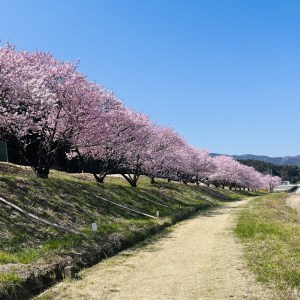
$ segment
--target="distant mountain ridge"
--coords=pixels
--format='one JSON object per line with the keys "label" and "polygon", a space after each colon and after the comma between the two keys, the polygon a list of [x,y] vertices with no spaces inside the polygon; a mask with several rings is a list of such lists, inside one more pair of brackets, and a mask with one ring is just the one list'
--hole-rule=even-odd
{"label": "distant mountain ridge", "polygon": [[[252,159],[267,162],[274,164],[281,165],[286,165],[288,164],[300,166],[300,155],[294,156],[274,157],[264,156],[248,154],[238,155],[229,155],[225,154],[228,156],[232,156],[234,159],[241,160]],[[222,154],[212,153],[212,156],[217,156]]]}

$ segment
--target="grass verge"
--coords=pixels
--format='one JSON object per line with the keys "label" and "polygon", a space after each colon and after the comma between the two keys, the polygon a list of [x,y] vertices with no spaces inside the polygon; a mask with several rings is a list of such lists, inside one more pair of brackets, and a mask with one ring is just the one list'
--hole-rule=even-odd
{"label": "grass verge", "polygon": [[245,244],[245,254],[250,268],[256,275],[259,281],[276,286],[283,299],[300,299],[300,294],[299,290],[300,286],[300,228],[299,217],[296,211],[286,204],[287,194],[268,194],[251,201],[243,211],[239,214],[238,221],[235,231],[238,237]]}
{"label": "grass verge", "polygon": [[[81,236],[60,231],[55,228],[34,220],[1,202],[0,207],[0,274],[4,276],[0,288],[0,299],[25,299],[24,292],[28,290],[28,295],[37,293],[44,288],[60,280],[64,266],[73,263],[77,269],[92,265],[104,257],[112,255],[125,248],[143,240],[180,220],[186,218],[197,211],[257,194],[244,191],[230,191],[200,186],[166,182],[166,180],[157,180],[157,184],[150,184],[149,178],[142,177],[137,188],[131,188],[122,178],[108,177],[104,184],[97,183],[87,174],[73,175],[51,170],[50,178],[46,180],[36,178],[30,170],[12,165],[0,163],[0,196],[28,212],[54,223],[82,232],[86,236]],[[135,210],[154,216],[158,210],[160,219],[154,219],[134,213],[112,204],[101,200],[101,197]],[[10,285],[19,290],[22,298],[13,293],[10,298],[5,296]],[[99,230],[94,234],[91,229],[91,222],[96,222]],[[19,283],[16,278],[21,278]],[[22,286],[23,290],[17,287]],[[17,276],[15,279],[12,274]]]}

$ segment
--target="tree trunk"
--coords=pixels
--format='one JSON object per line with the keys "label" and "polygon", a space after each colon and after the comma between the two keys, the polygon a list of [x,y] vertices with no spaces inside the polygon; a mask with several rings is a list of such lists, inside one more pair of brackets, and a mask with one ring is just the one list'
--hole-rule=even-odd
{"label": "tree trunk", "polygon": [[133,178],[129,175],[131,174],[125,175],[127,174],[121,174],[126,181],[133,187],[136,187],[137,185],[137,183],[139,176],[133,176]]}
{"label": "tree trunk", "polygon": [[137,185],[136,181],[132,181],[134,182],[130,183],[132,187],[137,187]]}
{"label": "tree trunk", "polygon": [[104,183],[104,180],[106,176],[106,174],[101,176],[96,175],[98,174],[93,173],[93,175],[95,179],[98,183]]}
{"label": "tree trunk", "polygon": [[50,168],[47,166],[38,166],[34,168],[34,170],[38,178],[40,178],[47,179],[49,174]]}
{"label": "tree trunk", "polygon": [[50,170],[50,166],[53,164],[55,152],[49,153],[45,153],[41,150],[37,150],[35,157],[37,157],[37,161],[33,160],[31,156],[30,155],[30,150],[29,152],[24,149],[23,145],[19,143],[18,145],[20,150],[20,153],[22,157],[25,161],[33,170],[38,178],[48,179],[48,177]]}
{"label": "tree trunk", "polygon": [[36,166],[34,166],[34,170],[38,178],[40,178],[47,179],[50,171],[50,165],[52,165],[53,160],[53,156],[47,157],[47,155],[38,153],[38,161]]}
{"label": "tree trunk", "polygon": [[153,176],[151,176],[151,184],[155,184],[156,182],[155,181],[155,177]]}

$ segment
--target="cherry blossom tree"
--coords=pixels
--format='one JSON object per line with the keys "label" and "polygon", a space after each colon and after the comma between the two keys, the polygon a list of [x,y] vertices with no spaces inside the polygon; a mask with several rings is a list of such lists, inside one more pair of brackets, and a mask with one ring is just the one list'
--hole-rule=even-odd
{"label": "cherry blossom tree", "polygon": [[[268,185],[265,183],[270,181],[270,178],[258,172],[253,168],[248,166],[243,165],[236,161],[232,157],[226,156],[218,156],[213,158],[213,161],[215,165],[214,171],[209,176],[209,182],[213,184],[217,187],[221,186],[223,189],[226,185],[230,189],[234,188],[253,189],[257,189],[264,188]],[[274,181],[275,182],[281,181],[276,178]]]}
{"label": "cherry blossom tree", "polygon": [[190,151],[191,151],[191,159],[190,157],[191,163],[191,167],[194,178],[194,180],[198,186],[200,182],[206,183],[208,176],[213,172],[214,168],[213,160],[207,150],[201,149],[194,147],[192,147]]}
{"label": "cherry blossom tree", "polygon": [[93,101],[97,99],[101,93],[101,88],[87,81],[83,75],[76,71],[76,65],[58,61],[50,53],[37,52],[31,53],[23,51],[17,51],[11,45],[0,49],[0,130],[2,134],[12,136],[18,145],[22,155],[26,161],[34,170],[38,177],[47,178],[57,150],[64,143],[70,140],[71,136],[81,129],[84,125],[90,122],[93,117],[92,111],[95,105]]}
{"label": "cherry blossom tree", "polygon": [[135,187],[140,175],[145,173],[145,164],[151,159],[153,150],[152,143],[155,138],[155,127],[150,121],[148,117],[125,107],[118,101],[113,96],[110,100],[109,109],[98,111],[95,123],[89,128],[84,129],[76,136],[72,140],[73,147],[72,152],[69,156],[70,158],[76,156],[80,157],[86,164],[90,163],[89,169],[98,182],[103,182],[106,175],[112,173],[118,172],[134,187]]}
{"label": "cherry blossom tree", "polygon": [[182,137],[170,127],[165,127],[161,126],[153,125],[152,130],[152,134],[154,137],[150,144],[151,148],[149,152],[149,156],[143,165],[143,169],[146,175],[150,177],[151,183],[155,183],[154,177],[160,177],[169,178],[172,168],[176,167],[176,158],[177,152],[184,144]]}
{"label": "cherry blossom tree", "polygon": [[134,188],[141,174],[149,176],[153,184],[155,177],[166,177],[171,180],[181,180],[185,185],[189,182],[213,184],[217,187],[222,187],[250,189],[268,188],[271,182],[275,184],[280,183],[280,178],[260,174],[251,167],[243,165],[236,161],[232,157],[224,156],[211,157],[208,151],[191,146],[176,132],[171,128],[156,125],[145,115],[126,108],[111,92],[107,92],[104,88],[87,80],[85,76],[77,71],[77,65],[67,62],[58,61],[50,53],[18,51],[12,46],[8,45],[0,49],[0,133],[2,137],[8,136],[16,142],[25,160],[34,170],[39,177],[47,178],[57,151],[66,144],[71,147],[68,157],[79,157],[98,182],[102,182],[107,174],[119,172]]}
{"label": "cherry blossom tree", "polygon": [[261,175],[261,183],[259,187],[260,188],[265,190],[269,190],[272,191],[273,187],[278,185],[282,184],[282,179],[277,176],[272,176],[269,174],[265,174],[267,175]]}
{"label": "cherry blossom tree", "polygon": [[122,154],[122,161],[120,167],[120,173],[128,182],[132,187],[136,187],[137,182],[139,178],[143,173],[144,167],[151,158],[153,149],[152,145],[155,138],[155,129],[153,125],[147,116],[137,112],[133,111],[129,111],[128,125],[126,125],[131,127],[130,133],[127,137],[126,141],[126,145],[123,149]]}
{"label": "cherry blossom tree", "polygon": [[213,158],[213,161],[215,165],[215,172],[210,175],[209,178],[210,182],[216,186],[217,187],[222,186],[223,188],[236,180],[236,168],[238,163],[231,157],[222,155],[221,156],[217,156]]}
{"label": "cherry blossom tree", "polygon": [[109,174],[119,171],[121,165],[124,161],[128,146],[132,141],[132,137],[136,129],[136,126],[133,119],[131,119],[132,112],[123,106],[119,101],[115,99],[113,95],[109,93],[109,104],[108,108],[97,111],[97,117],[93,126],[84,128],[78,135],[73,137],[72,142],[73,147],[70,158],[79,157],[85,163],[85,167],[93,174],[97,182],[103,183],[105,177]]}

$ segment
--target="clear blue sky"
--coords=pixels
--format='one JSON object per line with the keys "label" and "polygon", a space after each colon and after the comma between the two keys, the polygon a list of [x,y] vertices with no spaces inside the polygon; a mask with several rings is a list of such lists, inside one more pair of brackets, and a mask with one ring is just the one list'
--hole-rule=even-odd
{"label": "clear blue sky", "polygon": [[276,156],[300,154],[299,122],[300,106],[300,0],[214,0],[157,0],[31,1],[0,0],[0,38],[2,46],[7,41],[16,44],[18,50],[35,50],[49,51],[62,60],[75,61],[80,58],[80,69],[90,80],[95,81],[112,90],[128,106],[145,113],[155,122],[172,126],[187,139],[189,143],[218,153],[235,154],[249,153]]}

